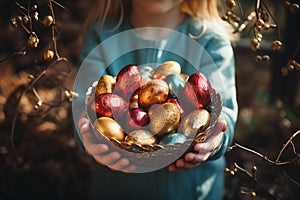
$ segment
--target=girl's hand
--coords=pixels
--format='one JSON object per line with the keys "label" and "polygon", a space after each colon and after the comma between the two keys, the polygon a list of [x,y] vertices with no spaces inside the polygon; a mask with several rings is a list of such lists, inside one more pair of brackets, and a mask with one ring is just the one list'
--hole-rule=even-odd
{"label": "girl's hand", "polygon": [[87,118],[83,117],[79,120],[78,124],[79,130],[80,128],[80,133],[82,134],[83,142],[86,152],[94,158],[96,162],[103,165],[108,166],[110,169],[123,172],[128,173],[134,172],[136,168],[134,165],[130,165],[130,163],[128,159],[124,158],[121,157],[120,153],[116,152],[111,152],[106,144],[100,143],[98,143],[99,140],[89,131],[90,129],[89,122]]}
{"label": "girl's hand", "polygon": [[[224,131],[226,130],[226,123],[224,119],[223,118],[219,118],[214,129],[214,133],[206,140],[202,143],[198,143],[193,147],[194,151],[195,152],[190,152],[186,154],[185,154],[184,158],[178,160],[174,163],[168,166],[169,171],[174,172],[178,172],[183,171],[187,169],[193,168],[199,165],[203,162],[206,161],[221,144],[222,139]],[[198,152],[200,153],[195,153]]]}

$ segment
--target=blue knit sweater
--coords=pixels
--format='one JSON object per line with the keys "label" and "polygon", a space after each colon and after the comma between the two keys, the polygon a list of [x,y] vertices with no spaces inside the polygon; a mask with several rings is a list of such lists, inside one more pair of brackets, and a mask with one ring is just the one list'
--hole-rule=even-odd
{"label": "blue knit sweater", "polygon": [[[121,172],[112,171],[106,167],[95,163],[95,169],[93,177],[91,195],[93,199],[140,199],[179,200],[209,199],[216,200],[221,199],[223,194],[224,181],[223,170],[225,166],[225,161],[224,154],[232,141],[237,115],[237,104],[236,100],[234,54],[229,40],[222,37],[222,33],[217,33],[209,29],[205,30],[205,22],[200,20],[195,20],[187,17],[173,32],[163,39],[157,40],[152,40],[143,38],[133,30],[128,20],[124,20],[120,27],[114,30],[108,30],[110,27],[104,27],[104,30],[98,32],[96,24],[92,24],[87,31],[81,53],[82,64],[78,72],[75,84],[74,89],[81,96],[73,102],[73,114],[75,122],[78,121],[84,109],[85,92],[90,85],[104,74],[109,74],[115,77],[123,66],[133,63],[140,66],[145,65],[155,66],[169,60],[174,60],[181,64],[182,73],[191,74],[197,71],[204,73],[209,79],[212,85],[222,97],[223,104],[222,115],[225,119],[227,123],[227,129],[223,137],[221,146],[208,161],[201,163],[198,167],[182,172],[169,172],[166,167],[152,172],[131,174],[125,174]],[[80,132],[75,134],[81,147],[82,147]]]}

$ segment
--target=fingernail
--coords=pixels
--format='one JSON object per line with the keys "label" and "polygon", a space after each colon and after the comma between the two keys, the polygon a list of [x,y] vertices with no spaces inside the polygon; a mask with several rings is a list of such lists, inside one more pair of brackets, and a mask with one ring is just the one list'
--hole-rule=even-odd
{"label": "fingernail", "polygon": [[227,127],[225,123],[222,129],[222,132],[225,132],[227,129]]}
{"label": "fingernail", "polygon": [[85,134],[88,130],[88,126],[89,125],[85,124],[81,126],[80,130],[81,134]]}
{"label": "fingernail", "polygon": [[184,162],[182,160],[178,160],[176,163],[176,166],[179,167],[183,167],[184,166]]}
{"label": "fingernail", "polygon": [[188,154],[187,154],[185,158],[186,161],[193,161],[193,156]]}
{"label": "fingernail", "polygon": [[175,168],[172,164],[170,167],[169,165],[169,170],[170,172],[174,172],[175,170]]}

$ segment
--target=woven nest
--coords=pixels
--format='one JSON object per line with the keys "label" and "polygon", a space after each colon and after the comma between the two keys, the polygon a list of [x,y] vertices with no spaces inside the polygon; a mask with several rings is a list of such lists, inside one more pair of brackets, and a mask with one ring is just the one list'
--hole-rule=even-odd
{"label": "woven nest", "polygon": [[90,111],[90,105],[95,97],[95,90],[97,83],[96,81],[91,88],[89,88],[86,94],[86,116],[89,120],[94,134],[99,140],[98,142],[108,145],[110,151],[114,151],[119,152],[122,156],[127,158],[133,165],[139,166],[138,171],[143,172],[147,171],[151,171],[155,169],[161,168],[161,166],[166,166],[181,157],[186,151],[191,151],[194,144],[197,143],[202,142],[208,137],[212,134],[215,125],[217,120],[220,115],[222,108],[222,101],[220,95],[213,89],[211,90],[211,94],[210,125],[203,132],[196,134],[194,138],[190,139],[186,139],[186,141],[182,143],[179,143],[163,145],[156,144],[152,145],[142,145],[131,143],[124,141],[119,141],[114,139],[110,139],[102,133],[96,129],[93,123],[96,119],[96,114]]}

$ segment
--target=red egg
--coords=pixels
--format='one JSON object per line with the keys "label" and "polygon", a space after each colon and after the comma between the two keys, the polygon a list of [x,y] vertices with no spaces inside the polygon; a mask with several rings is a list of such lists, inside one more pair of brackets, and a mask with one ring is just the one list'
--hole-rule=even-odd
{"label": "red egg", "polygon": [[124,115],[122,115],[124,116],[116,121],[121,125],[124,130],[125,133],[129,133],[134,130],[143,129],[144,127],[138,125],[135,121],[131,116],[130,112],[129,111]]}
{"label": "red egg", "polygon": [[140,108],[134,108],[129,111],[131,117],[135,123],[136,124],[139,126],[145,126],[149,124],[150,120],[150,118],[147,112],[146,112]]}
{"label": "red egg", "polygon": [[196,106],[199,108],[203,108],[208,104],[209,104],[211,100],[210,96],[211,86],[208,80],[202,73],[198,72],[191,75],[185,85],[184,90],[186,101],[190,103],[191,105]]}
{"label": "red egg", "polygon": [[96,95],[95,99],[94,103],[91,104],[92,109],[95,111],[97,116],[100,117],[108,117],[113,118],[115,119],[120,117],[125,113],[126,113],[128,109],[128,105],[125,99],[115,94],[107,93],[107,94]]}
{"label": "red egg", "polygon": [[128,100],[134,91],[140,87],[141,85],[142,77],[139,69],[136,65],[132,64],[125,66],[118,74],[116,78],[116,85],[113,92],[123,97]]}

